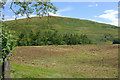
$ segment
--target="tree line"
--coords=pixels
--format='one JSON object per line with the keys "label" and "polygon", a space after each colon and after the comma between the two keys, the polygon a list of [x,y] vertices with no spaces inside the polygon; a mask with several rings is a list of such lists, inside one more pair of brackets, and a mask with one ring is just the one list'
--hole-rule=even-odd
{"label": "tree line", "polygon": [[108,33],[104,34],[103,38],[101,40],[105,42],[110,41],[112,41],[112,44],[120,44],[120,37],[116,38],[113,38],[115,37],[111,34]]}
{"label": "tree line", "polygon": [[34,46],[49,45],[70,45],[85,44],[92,44],[92,41],[89,39],[88,38],[86,35],[81,34],[81,35],[68,33],[62,34],[61,34],[57,31],[43,31],[45,32],[41,31],[38,31],[34,33],[33,33],[32,29],[27,36],[25,33],[20,33],[17,40],[17,46]]}

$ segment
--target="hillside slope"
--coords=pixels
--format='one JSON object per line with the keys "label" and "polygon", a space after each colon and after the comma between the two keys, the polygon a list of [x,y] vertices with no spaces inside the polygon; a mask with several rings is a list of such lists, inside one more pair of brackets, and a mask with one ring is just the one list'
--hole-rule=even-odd
{"label": "hillside slope", "polygon": [[71,33],[86,34],[88,37],[89,38],[95,42],[98,43],[103,44],[105,43],[108,44],[112,42],[108,41],[100,40],[103,39],[105,34],[109,34],[113,36],[114,38],[118,37],[118,27],[116,26],[111,25],[107,24],[100,23],[87,20],[82,20],[73,18],[59,17],[51,16],[49,19],[49,25],[47,24],[48,22],[48,18],[46,17],[41,18],[41,19],[37,17],[34,17],[28,20],[29,19],[21,19],[17,20],[17,22],[14,20],[10,21],[6,21],[7,25],[9,25],[9,29],[15,31],[17,35],[21,32],[23,32],[27,34],[30,30],[34,30],[32,31],[35,32],[38,30],[42,30],[42,31],[51,29],[52,30],[57,30],[61,33]]}

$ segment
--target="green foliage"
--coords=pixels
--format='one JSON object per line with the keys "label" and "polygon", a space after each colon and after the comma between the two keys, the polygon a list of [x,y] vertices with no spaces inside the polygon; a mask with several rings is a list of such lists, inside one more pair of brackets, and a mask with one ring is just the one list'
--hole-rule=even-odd
{"label": "green foliage", "polygon": [[[16,17],[17,20],[17,16],[20,15],[22,16],[25,15],[29,18],[30,18],[30,14],[35,13],[37,14],[35,15],[38,15],[40,17],[47,14],[48,16],[50,11],[51,12],[55,14],[57,10],[57,9],[51,2],[47,1],[46,2],[42,1],[36,2],[38,1],[30,2],[13,2],[15,1],[11,2],[11,4],[10,9],[15,13]],[[19,9],[15,10],[14,11],[13,7],[19,7]]]}
{"label": "green foliage", "polygon": [[120,38],[117,38],[113,40],[113,44],[120,44]]}
{"label": "green foliage", "polygon": [[[13,12],[14,14],[15,12],[16,18],[15,18],[16,20],[18,15],[24,16],[24,13],[29,19],[30,14],[35,13],[38,15],[40,16],[38,17],[48,14],[49,16],[49,12],[55,13],[57,10],[58,9],[54,6],[53,5],[51,2],[42,2],[44,1],[40,2],[16,2],[12,1],[11,3],[10,1],[10,7],[9,7]],[[15,37],[10,33],[5,24],[2,24],[2,35],[1,33],[2,37],[2,58],[5,59],[7,54],[10,53],[11,53],[12,50],[15,45],[14,42]],[[32,45],[36,43],[35,41],[34,41],[36,36],[32,36],[32,34],[30,34],[30,38],[31,37],[30,40],[27,40],[27,38],[23,38],[26,36],[24,34],[21,34],[20,33],[19,38],[17,42],[18,45]],[[0,5],[1,5],[1,9],[4,9],[5,7],[6,2],[1,2]],[[15,7],[19,8],[15,11],[16,10],[12,8],[14,7]],[[4,20],[4,14],[2,15],[3,17],[2,19]],[[31,40],[32,37],[33,40]]]}
{"label": "green foliage", "polygon": [[[40,2],[16,2],[12,1],[14,2],[10,2],[10,7],[9,7],[13,12],[14,14],[15,12],[16,18],[15,18],[16,20],[18,15],[24,16],[24,14],[27,15],[28,19],[30,15],[30,14],[35,13],[38,15],[40,16],[38,17],[48,14],[49,16],[49,12],[55,13],[57,10],[58,9],[54,6],[53,5],[51,2],[42,2],[44,1]],[[10,54],[12,50],[15,45],[14,43],[15,39],[14,41],[15,38],[10,32],[7,28],[5,24],[2,24],[1,28],[2,26],[2,58],[4,59],[9,52]],[[17,42],[18,45],[32,45],[36,43],[35,41],[34,41],[36,36],[32,36],[32,32],[31,31],[30,37],[31,37],[30,40],[27,40],[27,38],[23,38],[27,35],[21,34],[20,33],[19,38]],[[1,8],[4,9],[5,7],[6,2],[1,2],[3,3],[0,3],[1,4]],[[12,8],[14,7],[15,7],[19,8],[15,11],[16,10]],[[2,15],[3,17],[3,21],[4,19],[4,14]],[[31,40],[32,37],[33,40]]]}
{"label": "green foliage", "polygon": [[120,38],[116,38],[112,36],[114,35],[107,33],[105,34],[104,34],[103,38],[101,40],[105,42],[110,41],[114,44],[120,44]]}
{"label": "green foliage", "polygon": [[12,33],[8,30],[6,25],[4,23],[0,26],[2,27],[2,31],[1,35],[2,39],[2,58],[5,59],[7,54],[10,53],[12,54],[12,49],[14,48],[15,44],[15,37],[14,32]]}
{"label": "green foliage", "polygon": [[[22,16],[26,15],[28,19],[30,15],[30,14],[35,13],[40,17],[44,15],[49,15],[49,12],[55,13],[57,10],[58,9],[54,6],[53,5],[51,2],[42,2],[44,1],[40,2],[34,2],[36,1],[32,2],[14,2],[14,0],[11,2],[10,3],[10,7],[9,7],[13,12],[13,14],[14,12],[16,17],[15,18],[16,21],[18,15],[22,15]],[[1,32],[2,40],[2,57],[3,61],[2,59],[3,64],[2,69],[3,67],[2,75],[3,80],[4,78],[4,64],[7,54],[12,53],[13,48],[15,45],[15,38],[7,28],[8,27],[4,24],[2,24],[2,34]],[[18,45],[32,45],[36,43],[35,41],[32,41],[35,40],[35,36],[32,36],[32,34],[30,35],[31,37],[33,40],[30,39],[31,40],[27,40],[27,38],[23,38],[26,36],[24,34],[20,34],[19,37],[18,41],[17,42]],[[4,9],[5,7],[6,2],[2,1],[4,2],[1,2],[0,5],[1,9]],[[12,6],[17,7],[17,10],[15,11],[16,10],[12,8],[14,7]],[[2,19],[4,20],[4,14],[2,15],[3,17]]]}
{"label": "green foliage", "polygon": [[101,40],[105,42],[108,41],[113,41],[114,37],[111,35],[113,34],[107,33],[105,34],[104,34],[103,38]]}
{"label": "green foliage", "polygon": [[[4,25],[3,21],[1,26],[2,30],[1,32],[2,44],[2,58],[0,60],[2,64],[2,74],[1,78],[4,80],[4,76],[5,74],[4,69],[5,71],[4,66],[5,61],[6,61],[11,58],[10,55],[11,53],[12,55],[12,51],[15,46],[16,41],[15,43],[15,37],[14,32],[11,33],[8,29],[6,25],[5,23]],[[10,54],[9,55],[9,56],[6,55]],[[6,59],[6,57],[7,57],[7,58]]]}
{"label": "green foliage", "polygon": [[34,31],[30,31],[29,35],[27,36],[26,37],[24,33],[20,33],[17,40],[17,46],[33,46],[48,45],[66,45],[64,44],[69,45],[85,44],[91,44],[91,40],[88,39],[86,35],[71,34],[61,34],[56,31],[47,31],[41,32],[43,31],[38,31],[35,33],[32,32]]}
{"label": "green foliage", "polygon": [[[109,43],[102,40],[100,39],[104,38],[104,34],[112,34],[113,38],[118,37],[118,29],[119,27],[111,25],[99,23],[87,20],[83,20],[71,18],[62,17],[50,16],[49,21],[49,27],[48,25],[47,18],[49,17],[45,16],[42,18],[34,17],[29,20],[28,24],[26,24],[27,20],[28,19],[22,19],[18,20],[18,21],[17,25],[16,23],[13,19],[13,21],[9,21],[5,22],[9,25],[9,29],[12,30],[16,31],[16,34],[17,36],[23,31],[27,33],[24,35],[28,35],[31,30],[34,32],[37,32],[37,30],[46,31],[49,29],[52,30],[56,30],[61,34],[69,33],[82,34],[86,34],[88,38],[92,40],[92,41],[97,43],[98,44],[107,44]],[[105,27],[105,28],[103,27],[104,25]]]}

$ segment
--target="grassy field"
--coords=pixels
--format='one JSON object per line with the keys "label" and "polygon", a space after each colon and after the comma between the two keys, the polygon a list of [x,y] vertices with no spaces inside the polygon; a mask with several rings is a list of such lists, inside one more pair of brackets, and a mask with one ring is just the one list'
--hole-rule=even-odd
{"label": "grassy field", "polygon": [[12,57],[11,64],[11,78],[114,78],[118,77],[118,47],[117,43],[116,45],[105,44],[107,45],[75,45],[69,46],[65,45],[57,46],[31,46],[27,47],[27,46],[20,47],[16,47],[14,51],[14,56]]}
{"label": "grassy field", "polygon": [[46,17],[41,18],[41,19],[37,17],[34,17],[28,20],[26,19],[21,19],[17,20],[17,24],[15,20],[9,21],[6,22],[10,30],[15,31],[16,31],[16,35],[18,35],[22,32],[26,34],[27,36],[32,29],[33,32],[37,32],[39,30],[44,31],[48,31],[49,29],[54,30],[58,30],[58,32],[63,33],[70,33],[85,34],[89,37],[88,38],[92,40],[98,44],[111,44],[111,42],[106,41],[108,42],[101,41],[102,38],[104,38],[104,34],[111,34],[113,37],[114,38],[118,37],[118,29],[119,27],[107,24],[100,23],[88,20],[83,20],[72,18],[62,17],[58,17],[52,16],[49,20],[49,27],[48,24],[48,18]]}

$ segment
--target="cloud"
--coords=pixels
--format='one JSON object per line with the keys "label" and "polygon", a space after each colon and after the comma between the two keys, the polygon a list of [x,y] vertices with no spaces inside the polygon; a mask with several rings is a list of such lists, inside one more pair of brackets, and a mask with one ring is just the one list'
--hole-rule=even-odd
{"label": "cloud", "polygon": [[118,26],[118,19],[117,14],[118,16],[118,11],[114,10],[107,10],[103,12],[105,13],[98,16],[96,16],[94,17],[104,19],[110,21],[110,22],[106,24],[109,24]]}
{"label": "cloud", "polygon": [[11,17],[15,19],[15,14],[14,16]]}
{"label": "cloud", "polygon": [[61,16],[60,13],[57,13],[55,14],[51,12],[49,12],[49,15],[54,16]]}
{"label": "cloud", "polygon": [[54,16],[66,17],[68,16],[62,16],[62,13],[68,11],[72,10],[72,8],[70,7],[66,7],[66,8],[58,10],[56,13],[56,14],[49,12],[49,15]]}
{"label": "cloud", "polygon": [[[10,18],[10,16],[6,15],[5,14],[4,18],[3,22],[4,21]],[[1,17],[0,17],[1,20],[3,18]]]}
{"label": "cloud", "polygon": [[[62,16],[62,13],[68,11],[72,10],[72,8],[70,7],[66,7],[66,8],[58,10],[56,13],[57,14],[55,14],[51,12],[49,12],[49,15],[54,16],[67,17],[69,16]],[[19,14],[17,17],[17,19],[20,19],[27,18],[27,16],[26,15],[22,16]],[[7,21],[10,20],[15,20],[15,17],[17,16],[13,15],[10,19],[10,17],[6,19]],[[28,17],[38,17],[37,15],[33,14]],[[9,10],[8,10],[9,12],[11,11]],[[46,16],[46,15],[45,14],[45,16]]]}
{"label": "cloud", "polygon": [[[16,16],[14,14],[12,17],[8,16],[5,16],[5,21],[14,20],[15,20]],[[26,14],[22,16],[19,14],[17,17],[17,19],[20,19],[27,18]],[[33,14],[28,17],[36,17],[38,15],[33,15]]]}
{"label": "cloud", "polygon": [[37,15],[31,15],[28,17],[37,17]]}
{"label": "cloud", "polygon": [[97,20],[98,19],[86,19],[88,20],[101,23],[105,23],[105,22]]}
{"label": "cloud", "polygon": [[88,7],[97,7],[99,5],[95,3],[92,4],[88,5]]}
{"label": "cloud", "polygon": [[8,9],[8,12],[11,13],[13,11],[10,9]]}
{"label": "cloud", "polygon": [[64,12],[72,10],[72,8],[70,7],[66,7],[66,8],[58,10],[58,13]]}
{"label": "cloud", "polygon": [[5,19],[6,17],[7,19],[11,17],[7,15],[5,15]]}

